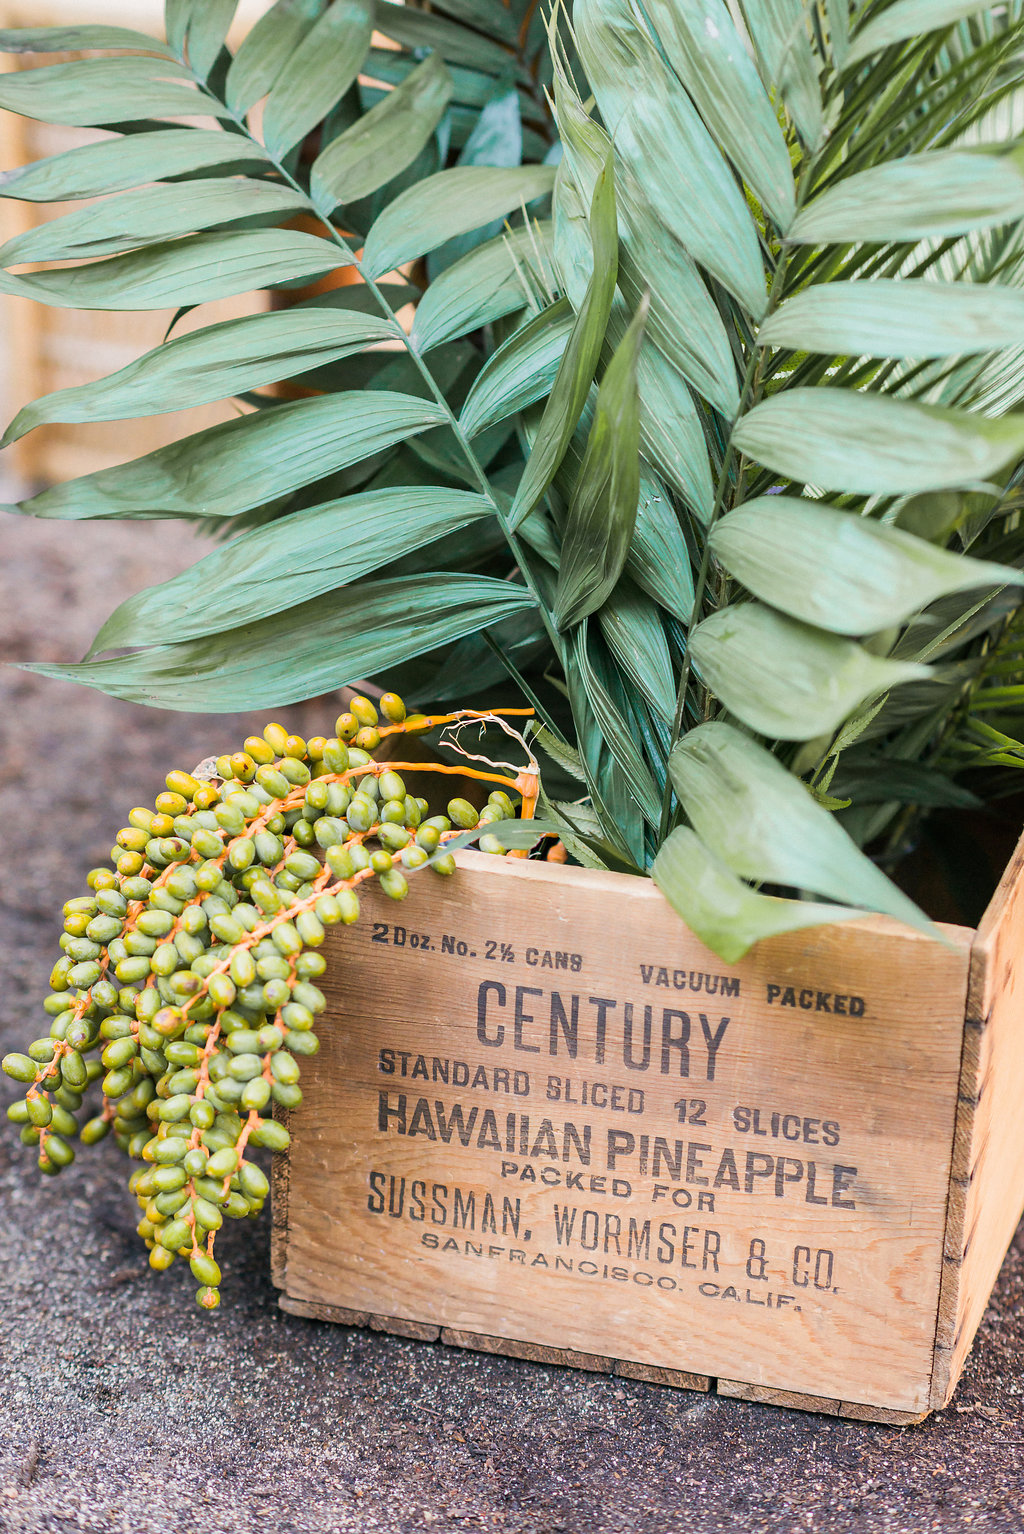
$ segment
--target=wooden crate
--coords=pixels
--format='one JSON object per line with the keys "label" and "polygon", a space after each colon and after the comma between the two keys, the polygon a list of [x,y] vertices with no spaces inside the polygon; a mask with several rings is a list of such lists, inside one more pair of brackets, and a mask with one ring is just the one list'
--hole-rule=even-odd
{"label": "wooden crate", "polygon": [[1024,942],[1023,841],[978,930],[945,926],[945,945],[880,917],[770,939],[733,967],[724,965],[688,932],[650,881],[465,852],[455,880],[422,879],[401,908],[371,891],[357,927],[331,931],[321,1052],[304,1066],[304,1103],[289,1115],[293,1147],[278,1163],[274,1191],[274,1272],[285,1311],[472,1348],[871,1421],[915,1423],[950,1399],[1024,1203],[1024,1025],[1013,966]]}

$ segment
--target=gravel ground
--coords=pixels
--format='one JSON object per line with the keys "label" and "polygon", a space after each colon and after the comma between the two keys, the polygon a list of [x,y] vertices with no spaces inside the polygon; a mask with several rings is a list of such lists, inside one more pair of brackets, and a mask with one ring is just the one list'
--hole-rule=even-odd
{"label": "gravel ground", "polygon": [[[134,1233],[134,1203],[123,1191],[123,1161],[104,1143],[56,1181],[41,1180],[12,1126],[0,1121],[0,1206],[4,1239],[0,1323],[0,1529],[5,1534],[200,1534],[479,1529],[709,1534],[713,1531],[999,1531],[1024,1529],[1024,1372],[1024,1234],[1008,1256],[954,1405],[913,1430],[868,1426],[457,1351],[292,1318],[278,1312],[268,1270],[269,1222],[225,1231],[226,1304],[212,1319],[197,1312],[187,1276],[151,1274]],[[247,734],[248,720],[156,713],[113,702],[100,694],[7,669],[0,671],[0,834],[7,877],[0,884],[0,1053],[36,1035],[64,897],[79,890],[86,869],[104,855],[126,806],[154,797],[169,764],[187,766]],[[185,567],[197,554],[190,537],[170,524],[64,526],[0,521],[0,660],[77,659],[112,606],[142,584]],[[311,734],[314,710],[295,708],[281,716]]]}

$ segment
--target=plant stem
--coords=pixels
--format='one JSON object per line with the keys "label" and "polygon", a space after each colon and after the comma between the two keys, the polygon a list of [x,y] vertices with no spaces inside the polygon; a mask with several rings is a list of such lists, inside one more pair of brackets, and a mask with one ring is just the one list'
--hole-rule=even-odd
{"label": "plant stem", "polygon": [[[696,584],[688,636],[699,622],[711,565],[710,535],[723,512],[730,485],[730,477],[737,455],[731,431],[719,476],[711,515],[704,531],[704,544]],[[733,430],[760,387],[760,374],[766,353],[755,340],[750,351],[733,424]],[[675,713],[669,747],[669,753],[682,734],[692,666],[690,645],[688,641],[684,652]],[[787,262],[784,257],[780,257],[773,276],[765,317],[772,312],[778,301],[783,286]],[[671,775],[666,774],[658,841],[663,842],[669,829],[672,795]]]}
{"label": "plant stem", "polygon": [[[376,281],[364,273],[360,262],[348,242],[314,202],[306,188],[288,170],[282,160],[270,156],[262,145],[274,170],[305,200],[309,212],[321,225],[345,257],[345,264],[353,266],[375,299],[435,401],[441,409],[471,472],[499,524],[537,606],[556,654],[561,657],[561,645],[554,622],[524,554],[520,540],[508,524],[508,520],[492,490],[486,472],[437,381],[402,326]],[[257,143],[244,116],[232,112],[230,119],[245,136]],[[192,74],[199,89],[213,96],[207,82]]]}
{"label": "plant stem", "polygon": [[[720,516],[724,513],[730,475],[736,454],[733,442],[733,432],[751,401],[756,402],[763,385],[768,353],[754,338],[752,343],[735,416],[733,420],[718,480],[711,517],[707,525],[695,593],[677,696],[677,703],[668,752],[668,759],[683,730],[691,670],[690,633],[699,622],[710,569],[710,536]],[[778,261],[772,276],[763,322],[776,308],[782,297],[793,259],[799,252],[786,246],[783,238]],[[816,169],[819,155],[805,161],[796,178],[794,216],[799,213]],[[670,770],[666,774],[658,838],[660,843],[664,841],[670,825],[673,789]],[[742,488],[743,464],[741,460],[736,483],[737,492]]]}
{"label": "plant stem", "polygon": [[569,744],[561,730],[544,708],[537,693],[506,652],[493,637],[488,630],[481,630],[481,637],[533,707],[538,717],[546,721],[547,728],[565,745]]}

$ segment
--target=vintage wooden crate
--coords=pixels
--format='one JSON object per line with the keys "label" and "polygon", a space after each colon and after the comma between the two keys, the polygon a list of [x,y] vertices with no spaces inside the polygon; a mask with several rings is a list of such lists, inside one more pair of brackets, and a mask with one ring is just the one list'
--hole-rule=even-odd
{"label": "vintage wooden crate", "polygon": [[1014,965],[1024,942],[1023,841],[977,930],[945,926],[946,945],[879,918],[770,939],[736,966],[725,966],[687,931],[650,881],[464,852],[457,879],[422,881],[402,908],[371,892],[356,927],[332,934],[321,1052],[304,1067],[304,1102],[289,1118],[294,1142],[276,1170],[274,1272],[284,1310],[458,1345],[874,1421],[911,1424],[950,1399],[1024,1203],[1024,1022]]}

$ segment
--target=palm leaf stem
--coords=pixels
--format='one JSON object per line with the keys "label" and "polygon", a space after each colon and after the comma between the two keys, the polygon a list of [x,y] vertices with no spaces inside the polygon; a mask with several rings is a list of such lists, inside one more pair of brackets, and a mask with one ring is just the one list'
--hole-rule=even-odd
{"label": "palm leaf stem", "polygon": [[[880,90],[877,70],[867,70],[861,82],[837,79],[835,94],[843,97],[843,109],[829,140],[819,153],[817,169],[819,174],[813,189],[817,193],[827,187],[838,176],[848,174],[851,159],[858,157],[861,144],[885,121],[891,111],[897,109],[905,115],[908,98],[913,99],[913,83],[934,63],[940,49],[923,38],[906,57],[897,61],[887,85]],[[828,104],[836,97],[826,92],[825,100]],[[856,145],[850,142],[855,132],[857,136]]]}
{"label": "palm leaf stem", "polygon": [[[717,483],[712,512],[704,532],[702,555],[695,586],[693,605],[693,625],[699,622],[709,577],[711,560],[710,534],[724,510],[734,464],[737,454],[730,434]],[[691,650],[688,642],[684,647],[669,749],[682,735],[691,673]],[[754,348],[749,353],[733,426],[740,419],[749,404],[755,397],[760,384],[760,369],[764,356],[763,349]],[[659,844],[664,842],[669,830],[673,792],[670,778],[666,777],[663,794],[658,838]],[[766,315],[772,312],[782,290],[786,263],[784,256],[779,261],[774,274]]]}
{"label": "palm leaf stem", "polygon": [[966,77],[962,93],[964,98],[960,111],[952,121],[948,121],[935,133],[933,141],[936,147],[946,146],[962,135],[967,127],[991,110],[1001,100],[1019,88],[1016,81],[1007,82],[996,90],[988,88],[980,90],[975,88],[974,75],[987,75],[990,81],[994,81],[1002,64],[1012,58],[1015,50],[1013,37],[999,39],[998,47],[993,46],[991,59],[986,58],[981,66]]}
{"label": "palm leaf stem", "polygon": [[[988,667],[983,665],[976,676],[965,683],[959,705],[953,709],[940,708],[928,722],[931,733],[941,722],[941,729],[930,750],[923,754],[926,765],[934,767],[946,766],[955,771],[957,764],[948,760],[946,753],[969,728],[977,703],[977,696],[990,674]],[[904,807],[891,827],[886,840],[885,856],[896,856],[904,845],[915,822],[923,817],[924,811],[920,805],[911,804]],[[1011,631],[1017,613],[1009,613],[996,632],[986,636],[987,652],[995,661],[1001,656],[1004,636]],[[922,755],[914,751],[914,758],[920,760]]]}
{"label": "palm leaf stem", "polygon": [[569,745],[564,733],[550,715],[530,682],[524,677],[507,652],[494,638],[488,629],[479,631],[483,640],[496,657],[536,712],[539,717],[563,745]]}
{"label": "palm leaf stem", "polygon": [[[907,79],[899,77],[901,88],[897,93],[889,92],[890,104],[879,118],[877,108],[845,160],[815,190],[820,191],[840,174],[846,176],[875,162],[882,153],[889,159],[928,147],[929,141],[940,144],[958,136],[965,125],[958,119],[980,102],[987,111],[986,93],[977,89],[977,79],[986,76],[992,77],[1007,50],[1007,39],[999,38],[965,61],[954,73],[926,82],[927,73],[937,61],[941,49],[922,46],[919,59],[913,60],[912,76],[923,83],[911,98],[912,114],[908,122]],[[960,105],[952,115],[944,110],[942,127],[937,131],[934,120],[937,110],[958,97]]]}

